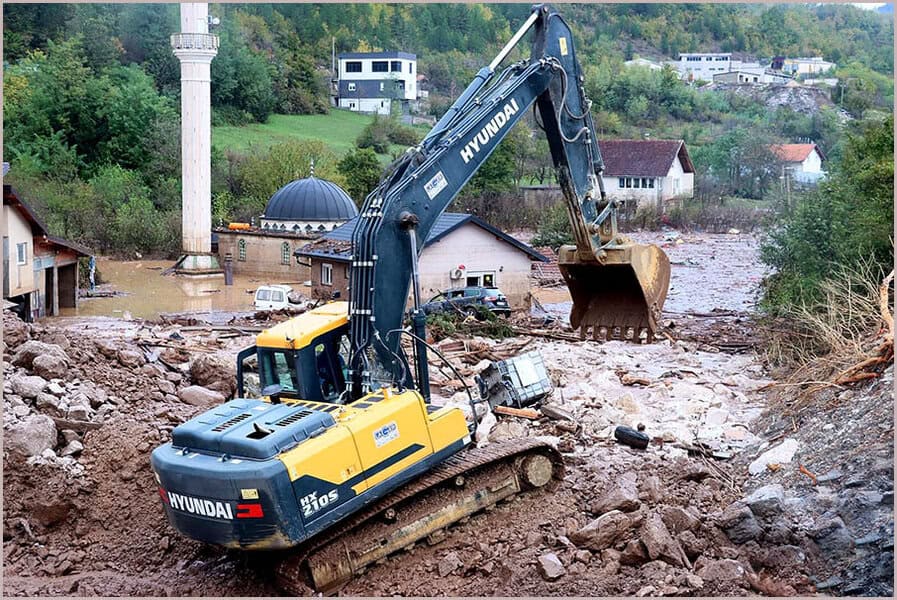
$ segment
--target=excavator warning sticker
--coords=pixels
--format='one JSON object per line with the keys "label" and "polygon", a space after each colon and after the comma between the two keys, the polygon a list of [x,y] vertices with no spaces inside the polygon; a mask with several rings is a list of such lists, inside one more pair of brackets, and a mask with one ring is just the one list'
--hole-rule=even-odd
{"label": "excavator warning sticker", "polygon": [[447,185],[447,182],[442,172],[443,171],[438,171],[424,186],[426,193],[431,200],[435,198]]}
{"label": "excavator warning sticker", "polygon": [[567,39],[564,37],[560,37],[559,40],[559,44],[560,52],[562,56],[566,56],[568,54]]}
{"label": "excavator warning sticker", "polygon": [[391,441],[399,438],[399,431],[396,422],[391,422],[374,431],[374,438],[376,446],[380,447]]}

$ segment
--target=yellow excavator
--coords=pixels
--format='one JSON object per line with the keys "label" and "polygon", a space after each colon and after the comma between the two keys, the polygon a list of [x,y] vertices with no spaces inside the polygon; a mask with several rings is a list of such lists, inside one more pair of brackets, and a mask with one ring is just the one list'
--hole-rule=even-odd
{"label": "yellow excavator", "polygon": [[[238,354],[238,397],[175,428],[170,442],[153,451],[151,462],[168,520],[183,535],[212,544],[249,551],[288,550],[276,554],[278,579],[286,592],[331,591],[371,564],[421,540],[437,538],[446,527],[526,489],[551,488],[564,476],[561,455],[545,440],[530,438],[471,447],[475,426],[460,409],[430,403],[427,351],[439,353],[426,343],[425,318],[420,308],[417,260],[432,226],[448,204],[530,106],[545,133],[570,218],[575,244],[560,248],[560,267],[574,301],[569,322],[586,337],[652,340],[669,283],[669,262],[659,247],[636,245],[616,232],[616,204],[605,197],[600,177],[603,167],[570,29],[561,16],[547,5],[539,5],[490,65],[484,68],[424,139],[396,162],[364,203],[353,232],[349,301],[331,302],[262,332],[254,345]],[[262,399],[243,399],[244,363],[256,362]],[[532,30],[532,57],[497,70],[508,53]],[[413,303],[410,325],[402,326],[410,289]]]}

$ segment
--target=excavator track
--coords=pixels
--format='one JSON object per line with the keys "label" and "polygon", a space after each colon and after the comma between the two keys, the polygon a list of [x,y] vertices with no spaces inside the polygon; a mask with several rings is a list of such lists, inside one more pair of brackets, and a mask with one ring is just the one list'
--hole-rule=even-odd
{"label": "excavator track", "polygon": [[424,475],[352,516],[281,560],[276,569],[277,581],[282,590],[292,595],[308,594],[311,587],[322,593],[333,592],[374,563],[382,562],[391,554],[411,547],[424,538],[433,543],[441,539],[447,527],[528,489],[554,488],[564,477],[563,459],[557,450],[544,439],[526,438],[491,444],[484,448],[469,448],[448,459]]}

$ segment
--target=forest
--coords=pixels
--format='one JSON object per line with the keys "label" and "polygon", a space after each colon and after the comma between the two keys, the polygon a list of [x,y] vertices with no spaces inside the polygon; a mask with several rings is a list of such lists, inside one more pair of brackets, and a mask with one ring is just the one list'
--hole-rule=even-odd
{"label": "forest", "polygon": [[[845,5],[695,4],[564,4],[557,7],[573,28],[599,137],[683,138],[698,170],[696,202],[723,202],[725,198],[775,199],[778,183],[771,173],[768,143],[812,140],[819,144],[835,168],[858,150],[855,141],[893,112],[893,20],[887,16]],[[179,65],[170,48],[169,35],[179,29],[177,4],[4,4],[4,160],[11,162],[10,183],[42,213],[53,231],[109,254],[170,254],[178,248],[180,204]],[[212,125],[239,127],[268,121],[272,115],[326,115],[329,111],[332,52],[398,50],[416,53],[431,97],[426,112],[438,117],[528,15],[529,4],[211,4],[210,13],[220,18],[220,50],[212,65]],[[217,145],[213,148],[213,208],[215,223],[258,216],[271,193],[291,179],[307,175],[312,158],[318,175],[342,184],[359,203],[378,180],[391,155],[420,138],[427,129],[406,127],[393,118],[373,118],[348,152],[337,153],[326,141],[291,141],[243,150]],[[807,114],[784,105],[773,110],[760,101],[685,85],[670,68],[659,71],[624,67],[624,61],[639,56],[660,61],[689,51],[726,51],[746,60],[767,60],[774,56],[822,56],[838,65],[834,75],[843,82],[831,92],[831,105]],[[501,226],[538,227],[541,215],[495,211],[495,196],[514,194],[518,184],[551,180],[547,147],[531,123],[521,123],[455,202],[455,209],[473,211]],[[526,50],[517,50],[510,60],[526,58]]]}

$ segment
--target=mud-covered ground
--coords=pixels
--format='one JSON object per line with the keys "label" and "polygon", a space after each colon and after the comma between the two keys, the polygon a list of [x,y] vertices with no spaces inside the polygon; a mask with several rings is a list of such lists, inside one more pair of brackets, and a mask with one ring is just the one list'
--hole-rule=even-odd
{"label": "mud-covered ground", "polygon": [[[842,593],[887,595],[893,571],[893,449],[891,375],[859,389],[840,390],[825,401],[831,410],[798,414],[795,419],[763,414],[772,382],[752,349],[753,331],[741,308],[727,305],[723,287],[717,302],[703,296],[710,283],[673,254],[687,244],[725,248],[730,261],[755,253],[756,243],[743,236],[708,236],[670,246],[676,295],[703,298],[700,310],[670,312],[668,337],[652,345],[563,341],[523,336],[499,342],[485,339],[442,340],[447,355],[467,379],[483,367],[482,353],[512,348],[541,352],[556,388],[539,420],[487,415],[480,429],[491,440],[530,435],[553,435],[566,460],[567,476],[554,494],[528,493],[455,527],[442,542],[401,553],[347,585],[341,593],[356,595],[716,595]],[[63,320],[28,326],[4,314],[4,595],[277,595],[270,556],[221,551],[180,537],[165,521],[148,462],[150,450],[169,439],[171,428],[233,393],[233,356],[264,323],[245,319],[230,326],[206,327],[190,319],[173,322]],[[613,442],[615,425],[643,426],[653,443],[643,452]],[[451,403],[457,383],[433,368],[434,391]],[[753,288],[760,276],[749,270],[743,278]],[[819,476],[814,486],[799,465]]]}

